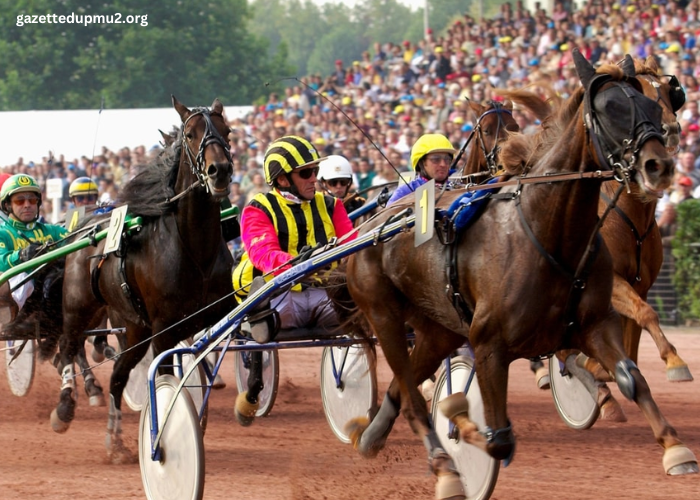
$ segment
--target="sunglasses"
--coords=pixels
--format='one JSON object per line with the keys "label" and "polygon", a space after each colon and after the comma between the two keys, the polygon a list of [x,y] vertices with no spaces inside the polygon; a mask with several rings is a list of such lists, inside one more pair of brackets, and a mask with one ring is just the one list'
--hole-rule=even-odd
{"label": "sunglasses", "polygon": [[336,187],[340,186],[342,187],[346,187],[350,186],[351,182],[351,179],[332,179],[326,181],[328,185],[332,187]]}
{"label": "sunglasses", "polygon": [[79,203],[86,202],[96,202],[97,198],[97,196],[93,195],[76,195],[78,196],[74,196],[74,200]]}
{"label": "sunglasses", "polygon": [[317,176],[317,175],[319,171],[319,167],[313,167],[315,168],[310,168],[299,170],[296,171],[300,178],[307,180],[311,178],[313,176]]}
{"label": "sunglasses", "polygon": [[13,204],[20,206],[24,205],[28,201],[30,205],[35,206],[39,203],[39,198],[35,196],[16,196],[11,199],[11,200]]}
{"label": "sunglasses", "polygon": [[453,158],[451,155],[445,154],[432,154],[434,155],[427,156],[427,159],[430,163],[434,164],[438,164],[443,162],[446,163],[451,164]]}

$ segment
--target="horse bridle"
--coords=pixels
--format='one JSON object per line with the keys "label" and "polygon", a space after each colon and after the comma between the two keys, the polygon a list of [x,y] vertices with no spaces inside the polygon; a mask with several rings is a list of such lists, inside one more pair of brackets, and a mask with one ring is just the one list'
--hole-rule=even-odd
{"label": "horse bridle", "polygon": [[[190,115],[181,126],[182,140],[191,170],[197,181],[187,189],[170,200],[173,201],[187,193],[190,190],[197,186],[203,186],[209,193],[209,187],[205,177],[204,168],[204,153],[207,147],[214,144],[219,144],[223,149],[229,164],[232,164],[232,159],[228,142],[224,139],[213,124],[211,118],[211,111],[205,107],[200,107],[192,110]],[[200,115],[205,119],[205,131],[196,156],[189,146],[184,133],[188,122],[194,117]]]}
{"label": "horse bridle", "polygon": [[[652,121],[648,114],[654,111],[660,113],[661,109],[658,103],[646,97],[628,81],[613,81],[609,75],[600,75],[593,80],[586,91],[584,99],[584,123],[589,134],[589,139],[593,146],[600,165],[606,165],[616,172],[618,181],[627,183],[630,179],[635,168],[638,155],[642,145],[651,138],[656,137],[664,144],[664,138]],[[629,107],[631,111],[629,131],[626,137],[619,142],[610,131],[604,120],[600,119],[592,104],[598,92],[606,83],[610,83],[622,91],[624,95],[633,104]],[[654,110],[643,101],[641,105],[635,105],[633,99],[645,98],[659,109]],[[643,128],[640,132],[636,132],[639,127]]]}
{"label": "horse bridle", "polygon": [[[488,104],[493,107],[480,115],[476,122],[475,132],[479,141],[479,145],[485,156],[487,167],[492,176],[498,172],[498,167],[496,161],[496,157],[498,150],[498,138],[502,127],[505,128],[503,117],[504,112],[512,116],[512,111],[504,108],[502,103],[497,101],[489,101]],[[486,150],[481,124],[482,119],[489,115],[494,113],[497,114],[498,120],[493,147],[490,151]]]}

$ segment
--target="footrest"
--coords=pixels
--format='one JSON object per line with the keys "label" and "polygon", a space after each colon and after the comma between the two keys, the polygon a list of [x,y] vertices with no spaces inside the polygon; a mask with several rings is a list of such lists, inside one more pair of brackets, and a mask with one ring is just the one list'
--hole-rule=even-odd
{"label": "footrest", "polygon": [[291,329],[283,329],[279,331],[275,339],[276,342],[285,341],[295,341],[325,339],[331,339],[344,336],[341,329],[337,327],[332,327],[328,329],[321,327],[315,327],[310,329],[299,328]]}

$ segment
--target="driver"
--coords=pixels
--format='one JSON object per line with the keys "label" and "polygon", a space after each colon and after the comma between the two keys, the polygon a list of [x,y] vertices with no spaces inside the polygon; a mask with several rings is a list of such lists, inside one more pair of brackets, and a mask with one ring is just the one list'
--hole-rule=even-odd
{"label": "driver", "polygon": [[[42,201],[41,189],[34,178],[25,174],[16,174],[7,179],[0,190],[0,204],[2,211],[9,217],[0,224],[0,272],[4,272],[21,263],[31,260],[45,244],[60,241],[69,231],[59,225],[38,222],[40,208]],[[0,323],[6,325],[15,319],[34,289],[34,280],[30,279],[20,285],[27,277],[27,273],[21,273],[0,285]]]}
{"label": "driver", "polygon": [[436,180],[436,188],[441,189],[446,182],[445,190],[452,189],[452,185],[448,178],[450,174],[450,168],[457,150],[452,145],[445,135],[439,134],[424,134],[416,141],[411,150],[411,165],[416,173],[416,178],[407,184],[401,184],[395,191],[386,205],[390,205],[399,199],[413,192],[419,187],[432,179]]}
{"label": "driver", "polygon": [[[316,191],[316,184],[320,159],[317,151],[312,144],[302,137],[284,136],[271,143],[266,152],[264,162],[265,181],[273,187],[269,192],[257,194],[243,210],[241,218],[241,237],[245,250],[240,262],[233,272],[233,282],[239,302],[247,296],[254,278],[269,273],[277,275],[290,268],[289,261],[300,254],[305,248],[327,243],[334,237],[342,237],[353,231],[353,225],[341,200]],[[284,329],[317,326],[328,327],[337,325],[337,317],[324,289],[311,286],[303,288],[297,284],[292,290],[272,299],[271,306],[279,314],[280,327]],[[253,338],[261,344],[274,339],[274,328],[266,320],[250,324]]]}
{"label": "driver", "polygon": [[330,155],[322,160],[319,165],[318,181],[323,191],[334,197],[342,200],[347,212],[351,213],[364,205],[366,200],[358,195],[350,193],[353,173],[351,164],[345,157],[338,155]]}

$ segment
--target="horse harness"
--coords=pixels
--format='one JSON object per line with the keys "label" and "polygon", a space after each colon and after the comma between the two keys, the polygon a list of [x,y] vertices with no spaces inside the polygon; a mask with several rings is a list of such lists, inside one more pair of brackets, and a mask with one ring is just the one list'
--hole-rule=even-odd
{"label": "horse harness", "polygon": [[[509,110],[504,108],[502,103],[498,101],[489,101],[489,103],[492,107],[492,109],[485,111],[477,120],[474,132],[476,133],[479,140],[479,146],[484,153],[488,169],[494,176],[498,170],[498,167],[496,161],[496,157],[498,150],[498,139],[501,128],[505,129],[503,114],[508,114],[512,116],[512,112]],[[483,136],[481,121],[487,116],[494,113],[497,115],[498,119],[493,147],[490,151],[487,151]]]}

